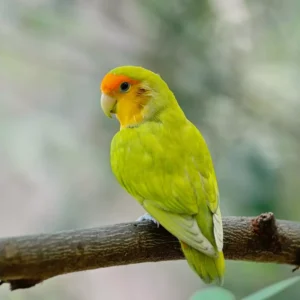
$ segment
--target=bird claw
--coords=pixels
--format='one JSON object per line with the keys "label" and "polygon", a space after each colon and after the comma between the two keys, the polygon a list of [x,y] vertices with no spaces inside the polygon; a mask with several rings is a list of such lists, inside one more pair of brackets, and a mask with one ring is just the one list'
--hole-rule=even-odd
{"label": "bird claw", "polygon": [[157,221],[149,214],[147,213],[141,216],[136,220],[137,222],[150,221],[154,223],[154,225],[155,223],[158,229],[160,225],[158,221]]}

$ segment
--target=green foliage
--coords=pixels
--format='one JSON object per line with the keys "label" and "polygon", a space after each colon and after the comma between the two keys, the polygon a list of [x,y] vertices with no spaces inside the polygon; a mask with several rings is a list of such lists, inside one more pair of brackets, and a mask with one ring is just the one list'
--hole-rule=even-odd
{"label": "green foliage", "polygon": [[295,283],[300,280],[300,276],[295,277],[291,278],[290,278],[276,283],[265,288],[259,291],[254,293],[251,295],[244,298],[243,300],[261,300],[268,299],[273,296],[281,292]]}
{"label": "green foliage", "polygon": [[[295,283],[300,280],[300,276],[298,276],[281,281],[269,286],[250,295],[241,300],[263,300],[268,299],[273,296],[281,292]],[[229,291],[223,288],[217,287],[211,287],[213,288],[208,288],[198,292],[192,296],[190,300],[216,300],[214,299],[223,300],[232,300],[236,299],[234,295]]]}

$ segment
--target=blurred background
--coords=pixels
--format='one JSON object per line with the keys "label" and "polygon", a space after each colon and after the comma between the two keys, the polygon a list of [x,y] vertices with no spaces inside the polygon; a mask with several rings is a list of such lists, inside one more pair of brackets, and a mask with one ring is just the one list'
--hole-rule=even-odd
{"label": "blurred background", "polygon": [[[142,209],[117,183],[110,170],[109,151],[111,138],[119,128],[119,124],[106,118],[100,108],[99,83],[107,71],[119,65],[141,65],[161,74],[175,94],[186,114],[201,130],[209,145],[215,165],[220,188],[223,215],[256,215],[262,212],[273,211],[278,219],[300,220],[299,196],[300,192],[300,117],[300,36],[299,1],[187,0],[162,1],[158,0],[76,0],[2,0],[0,6],[0,189],[1,196],[0,237],[100,226],[134,220],[143,213]],[[57,299],[75,300],[122,299],[187,300],[195,291],[205,287],[184,261],[160,263],[151,263],[95,270],[57,277],[33,288],[10,293],[7,286],[0,287],[0,299],[18,300]],[[228,261],[224,287],[241,297],[279,280],[292,276],[291,266],[284,266]],[[295,286],[284,293],[285,298],[298,299],[299,287]],[[282,299],[282,294],[273,299]]]}

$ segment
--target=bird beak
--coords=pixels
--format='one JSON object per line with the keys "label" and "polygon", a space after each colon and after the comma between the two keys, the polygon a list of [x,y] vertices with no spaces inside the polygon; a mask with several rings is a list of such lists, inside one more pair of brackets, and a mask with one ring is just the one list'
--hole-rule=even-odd
{"label": "bird beak", "polygon": [[102,92],[101,99],[101,107],[104,113],[107,117],[111,118],[111,113],[115,113],[115,107],[117,102],[116,99],[103,93]]}

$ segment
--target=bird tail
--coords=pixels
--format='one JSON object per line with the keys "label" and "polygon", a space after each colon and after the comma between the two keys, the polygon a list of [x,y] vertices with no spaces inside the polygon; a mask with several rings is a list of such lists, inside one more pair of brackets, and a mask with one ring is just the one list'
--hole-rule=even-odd
{"label": "bird tail", "polygon": [[215,283],[222,286],[225,270],[225,262],[223,252],[219,252],[219,254],[217,258],[207,256],[207,255],[196,250],[185,243],[181,242],[181,247],[184,254],[190,266],[200,277],[207,284],[216,282]]}

